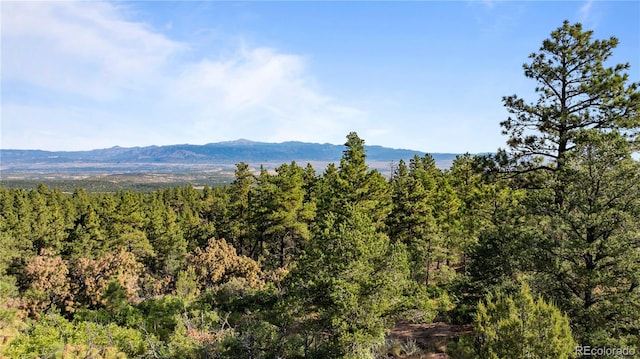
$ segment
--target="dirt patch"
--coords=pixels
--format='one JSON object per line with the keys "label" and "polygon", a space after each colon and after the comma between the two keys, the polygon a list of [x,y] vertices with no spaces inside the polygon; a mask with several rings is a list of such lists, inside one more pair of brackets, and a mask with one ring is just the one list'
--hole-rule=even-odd
{"label": "dirt patch", "polygon": [[415,340],[418,345],[427,352],[431,353],[425,358],[434,359],[439,359],[450,358],[446,353],[446,346],[448,342],[464,334],[469,334],[473,328],[469,325],[453,325],[443,322],[436,322],[428,324],[418,324],[406,322],[400,322],[389,332],[389,337],[403,341]]}

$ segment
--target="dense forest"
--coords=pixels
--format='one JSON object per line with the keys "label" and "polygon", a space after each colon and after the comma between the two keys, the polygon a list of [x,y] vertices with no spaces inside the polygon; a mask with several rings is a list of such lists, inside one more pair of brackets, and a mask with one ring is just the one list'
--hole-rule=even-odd
{"label": "dense forest", "polygon": [[584,348],[599,348],[601,357],[618,357],[640,353],[640,162],[633,156],[639,152],[640,96],[637,83],[628,84],[628,64],[606,66],[618,39],[595,40],[580,24],[563,23],[524,65],[525,76],[535,81],[537,98],[533,103],[514,95],[502,99],[512,116],[501,124],[509,146],[490,156],[458,156],[449,170],[439,170],[430,154],[397,163],[389,179],[367,166],[363,139],[350,132],[340,162],[317,173],[311,165],[283,164],[274,171],[252,172],[247,164],[239,163],[231,185],[196,190],[189,185],[144,192],[91,193],[80,188],[69,194],[42,185],[33,190],[0,188],[0,357],[23,358],[358,358],[419,357],[409,343],[391,343],[385,335],[399,321],[430,323],[437,317],[450,323],[472,324],[473,331],[448,343],[447,351],[452,358],[570,358],[588,354]]}

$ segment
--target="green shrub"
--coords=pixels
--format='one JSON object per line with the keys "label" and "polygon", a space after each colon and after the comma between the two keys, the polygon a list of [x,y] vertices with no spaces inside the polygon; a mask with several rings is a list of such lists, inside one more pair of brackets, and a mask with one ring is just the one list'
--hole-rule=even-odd
{"label": "green shrub", "polygon": [[508,297],[500,291],[495,295],[489,294],[484,300],[479,303],[474,323],[475,327],[475,340],[464,338],[450,348],[450,354],[463,358],[467,357],[494,358],[543,358],[556,359],[571,358],[575,357],[575,343],[572,335],[567,316],[562,314],[555,306],[538,297],[535,301],[526,282],[521,284],[520,292]]}

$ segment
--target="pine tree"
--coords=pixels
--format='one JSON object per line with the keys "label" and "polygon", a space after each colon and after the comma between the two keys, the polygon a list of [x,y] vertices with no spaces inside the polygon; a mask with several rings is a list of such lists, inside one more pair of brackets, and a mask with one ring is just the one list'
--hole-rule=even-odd
{"label": "pine tree", "polygon": [[355,205],[365,211],[371,218],[376,228],[384,228],[386,218],[391,211],[391,193],[390,188],[384,177],[376,170],[370,170],[366,163],[366,155],[364,145],[364,140],[360,139],[354,131],[348,134],[340,164],[337,169],[333,165],[328,166],[318,186],[318,216],[322,220],[330,211],[339,216],[347,216],[341,213],[349,205]]}
{"label": "pine tree", "polygon": [[638,223],[640,216],[640,163],[632,159],[629,144],[622,136],[615,132],[603,134],[590,130],[589,140],[577,145],[575,149],[566,159],[567,170],[565,176],[568,180],[563,190],[566,196],[560,208],[541,219],[541,238],[536,242],[538,259],[536,268],[540,274],[539,279],[549,293],[553,293],[557,301],[573,318],[577,333],[584,342],[593,345],[640,345],[637,338],[640,331],[640,227]]}
{"label": "pine tree", "polygon": [[116,207],[109,213],[108,238],[107,247],[111,250],[116,250],[123,249],[134,254],[137,259],[145,261],[156,255],[145,233],[147,222],[142,209],[142,200],[141,196],[130,191],[116,193],[117,202]]}
{"label": "pine tree", "polygon": [[503,134],[510,136],[508,142],[512,157],[519,165],[519,171],[530,171],[543,170],[552,172],[558,179],[554,186],[554,204],[559,205],[564,200],[563,188],[566,182],[562,177],[568,155],[585,139],[580,135],[583,130],[592,129],[605,132],[612,131],[624,133],[627,139],[636,140],[640,126],[640,94],[637,82],[627,85],[629,64],[618,64],[612,67],[604,67],[619,41],[614,37],[604,40],[592,40],[593,31],[584,31],[581,24],[570,25],[566,20],[562,26],[551,33],[551,38],[544,40],[539,52],[530,55],[531,63],[523,65],[525,76],[537,81],[538,85],[535,89],[540,98],[534,103],[529,103],[515,95],[504,97],[503,101],[509,112],[514,115],[501,123]]}
{"label": "pine tree", "polygon": [[9,268],[20,256],[21,251],[19,242],[12,230],[12,225],[17,221],[17,217],[14,211],[13,203],[14,201],[12,191],[0,188],[0,281],[4,278]]}
{"label": "pine tree", "polygon": [[178,218],[173,208],[164,205],[156,193],[146,210],[148,221],[146,231],[148,239],[156,254],[149,269],[162,276],[173,275],[179,267],[183,266],[186,253],[187,243],[178,222]]}
{"label": "pine tree", "polygon": [[76,259],[82,257],[92,258],[101,254],[106,250],[106,235],[99,217],[92,203],[87,203],[85,208],[78,209],[78,213],[72,229],[69,232],[63,253],[66,257]]}
{"label": "pine tree", "polygon": [[619,41],[614,37],[604,40],[592,40],[593,31],[584,31],[580,24],[571,25],[566,21],[542,45],[539,52],[531,55],[531,63],[524,65],[525,75],[537,81],[536,92],[539,96],[537,102],[529,104],[515,95],[504,98],[505,107],[515,116],[502,123],[503,132],[508,135],[517,183],[528,190],[526,197],[530,228],[518,240],[527,251],[516,255],[525,259],[524,270],[540,273],[534,282],[539,288],[555,298],[558,304],[571,315],[576,331],[582,341],[607,345],[638,336],[639,288],[637,274],[639,249],[637,219],[640,215],[638,211],[638,164],[630,155],[638,149],[638,135],[640,127],[640,93],[637,83],[627,84],[629,64],[618,64],[612,67],[604,67]]}
{"label": "pine tree", "polygon": [[401,159],[391,179],[393,209],[387,220],[390,238],[405,244],[409,250],[412,266],[412,279],[429,286],[429,276],[434,251],[438,243],[438,235],[434,210],[436,189],[436,180],[433,173],[427,173],[420,158],[416,156],[411,159],[409,168]]}
{"label": "pine tree", "polygon": [[251,224],[249,221],[249,212],[250,208],[249,195],[252,187],[255,182],[255,177],[251,172],[248,165],[242,162],[237,165],[235,173],[235,179],[231,184],[229,188],[229,201],[228,220],[226,229],[223,233],[224,238],[227,238],[234,246],[240,255],[248,254],[251,250],[250,246]]}
{"label": "pine tree", "polygon": [[402,244],[391,245],[388,237],[376,229],[374,223],[367,215],[367,209],[362,209],[355,205],[347,205],[340,216],[331,213],[327,217],[323,232],[317,235],[288,278],[289,298],[290,307],[286,310],[301,327],[316,334],[306,351],[311,355],[330,357],[361,357],[368,354],[373,345],[383,341],[385,332],[389,324],[387,316],[399,305],[407,282],[408,270],[406,252]]}
{"label": "pine tree", "polygon": [[28,196],[30,202],[30,206],[34,213],[31,224],[31,229],[29,235],[34,246],[34,249],[38,254],[41,249],[50,249],[59,252],[62,246],[62,242],[66,236],[66,225],[65,214],[62,208],[62,204],[58,198],[55,198],[56,193],[48,190],[42,183],[37,190],[30,191]]}
{"label": "pine tree", "polygon": [[452,186],[448,183],[448,176],[440,175],[437,179],[434,209],[436,223],[438,230],[439,244],[434,254],[435,264],[434,275],[439,282],[446,282],[452,280],[455,274],[452,264],[457,264],[460,258],[460,253],[462,249],[461,229],[459,215],[460,202]]}
{"label": "pine tree", "polygon": [[288,265],[292,257],[298,256],[310,238],[309,223],[314,216],[314,208],[312,204],[305,202],[304,177],[304,170],[293,161],[290,165],[284,164],[276,169],[277,174],[273,179],[277,191],[272,198],[272,211],[268,214],[267,219],[270,225],[266,232],[272,239],[272,243],[277,245],[275,252],[277,259],[278,267],[283,268]]}
{"label": "pine tree", "polygon": [[272,244],[267,232],[271,225],[269,218],[270,213],[274,210],[273,205],[275,198],[277,189],[272,176],[263,166],[260,166],[260,173],[256,178],[256,182],[249,193],[249,222],[251,222],[251,232],[249,235],[251,242],[249,246],[250,250],[248,253],[249,257],[262,262],[266,260],[269,261],[274,253],[274,245]]}
{"label": "pine tree", "polygon": [[547,302],[540,297],[534,299],[527,284],[523,282],[519,292],[510,297],[500,292],[495,295],[490,294],[479,305],[474,324],[477,340],[480,345],[475,357],[486,358],[525,358],[552,359],[571,358],[575,357],[575,345],[569,325],[568,317],[560,312],[554,305]]}
{"label": "pine tree", "polygon": [[306,167],[305,167],[303,176],[304,182],[305,197],[304,202],[307,203],[314,203],[314,207],[317,199],[316,196],[316,188],[318,181],[318,177],[315,170],[311,164],[307,163]]}
{"label": "pine tree", "polygon": [[471,250],[477,243],[480,233],[492,226],[492,216],[496,208],[491,205],[499,202],[497,197],[501,191],[509,191],[504,183],[493,181],[483,176],[478,157],[473,157],[468,153],[461,156],[457,156],[446,176],[460,202],[458,216],[460,223],[462,240],[461,247],[464,265]]}

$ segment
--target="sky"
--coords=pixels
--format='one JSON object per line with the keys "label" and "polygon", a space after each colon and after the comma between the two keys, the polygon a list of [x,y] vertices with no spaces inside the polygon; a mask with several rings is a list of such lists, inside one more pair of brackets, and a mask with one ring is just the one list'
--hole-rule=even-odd
{"label": "sky", "polygon": [[242,2],[220,1],[122,1],[114,2],[0,1],[1,38],[0,149],[88,150],[100,148],[179,144],[202,144],[240,139],[269,142],[297,141],[343,144],[348,133],[355,130],[367,144],[432,152],[492,152],[506,144],[499,123],[509,117],[501,97],[516,94],[534,102],[536,82],[525,77],[521,65],[564,20],[582,23],[597,40],[616,36],[620,41],[609,63],[630,63],[630,81],[640,82],[640,1],[569,1],[565,2],[485,1],[376,1],[264,1]]}

